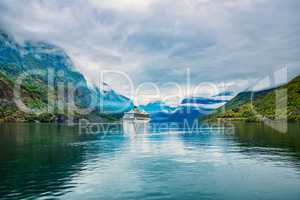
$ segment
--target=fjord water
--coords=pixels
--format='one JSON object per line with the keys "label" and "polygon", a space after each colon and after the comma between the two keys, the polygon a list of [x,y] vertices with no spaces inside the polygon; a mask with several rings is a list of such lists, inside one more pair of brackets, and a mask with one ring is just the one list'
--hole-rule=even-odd
{"label": "fjord water", "polygon": [[120,131],[105,135],[101,132],[92,134],[80,133],[77,127],[70,127],[61,125],[39,124],[1,124],[0,129],[0,199],[148,199],[273,199],[300,199],[300,126],[295,124],[289,124],[289,132],[285,134],[279,133],[261,124],[236,124],[234,131],[229,134],[222,134],[215,132],[201,132],[185,133],[184,130],[154,132],[137,129],[129,129],[124,133]]}

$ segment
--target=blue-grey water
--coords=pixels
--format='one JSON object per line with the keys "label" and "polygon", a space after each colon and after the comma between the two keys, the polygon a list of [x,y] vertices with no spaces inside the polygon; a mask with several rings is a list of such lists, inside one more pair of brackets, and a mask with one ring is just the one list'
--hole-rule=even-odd
{"label": "blue-grey water", "polygon": [[76,127],[70,127],[61,125],[39,124],[1,124],[0,129],[0,199],[102,199],[106,200],[113,199],[125,200],[130,199],[176,199],[180,200],[189,199],[267,199],[273,200],[280,199],[300,200],[300,125],[290,124],[288,133],[279,133],[261,124],[236,124],[235,129],[228,134],[223,134],[216,130],[197,132],[186,132],[186,130],[167,130],[155,131],[130,127],[124,132],[114,129],[107,136],[100,131],[89,134],[81,131]]}

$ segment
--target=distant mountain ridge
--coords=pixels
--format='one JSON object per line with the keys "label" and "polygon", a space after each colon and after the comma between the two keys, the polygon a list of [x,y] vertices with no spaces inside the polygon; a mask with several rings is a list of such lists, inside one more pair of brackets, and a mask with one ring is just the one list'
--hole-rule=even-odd
{"label": "distant mountain ridge", "polygon": [[[37,42],[27,41],[22,45],[16,42],[11,36],[0,30],[0,97],[1,101],[0,108],[0,120],[5,121],[30,121],[33,119],[39,122],[39,116],[22,112],[14,104],[11,94],[17,78],[20,74],[27,73],[26,78],[22,87],[23,99],[26,105],[30,108],[40,110],[45,108],[50,104],[60,99],[66,107],[70,107],[70,99],[68,99],[70,91],[63,91],[63,95],[57,88],[62,85],[71,85],[75,90],[74,95],[75,105],[81,108],[93,107],[94,109],[89,114],[95,120],[111,120],[115,116],[119,116],[121,113],[131,109],[133,105],[132,101],[126,97],[119,94],[112,89],[106,91],[102,91],[96,86],[89,86],[85,78],[76,68],[70,57],[66,53],[63,49],[54,45],[43,42]],[[57,105],[53,106],[54,113],[42,113],[50,117],[47,121],[54,121],[61,117],[63,122],[67,117],[65,111],[59,111]],[[53,79],[53,87],[50,92],[48,87],[49,79]],[[72,117],[85,117],[75,111]],[[39,72],[40,70],[43,74],[29,74],[32,72]],[[2,102],[10,102],[9,105]]]}
{"label": "distant mountain ridge", "polygon": [[196,97],[190,97],[192,98],[187,98],[183,99],[181,104],[195,103],[196,104],[215,104],[227,102],[227,100],[217,99],[212,98]]}
{"label": "distant mountain ridge", "polygon": [[219,93],[211,97],[223,97],[230,96],[234,96],[234,92],[232,91],[226,91]]}
{"label": "distant mountain ridge", "polygon": [[176,106],[170,106],[161,101],[152,102],[145,105],[138,106],[140,107],[138,108],[149,113],[150,113],[152,123],[153,122],[175,122],[192,121],[202,116],[210,114],[217,108],[225,104],[228,101],[226,100],[212,98],[198,97],[190,97],[182,100],[180,104]]}

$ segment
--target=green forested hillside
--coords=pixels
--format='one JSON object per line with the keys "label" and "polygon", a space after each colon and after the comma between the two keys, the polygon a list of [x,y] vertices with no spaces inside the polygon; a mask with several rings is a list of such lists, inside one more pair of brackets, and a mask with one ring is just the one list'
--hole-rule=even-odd
{"label": "green forested hillside", "polygon": [[[276,113],[276,91],[282,91],[281,89],[287,89],[287,119],[291,122],[296,121],[300,121],[300,75],[290,81],[289,83],[276,88],[266,90],[257,92],[243,92],[239,94],[224,106],[218,109],[215,113],[204,118],[205,121],[216,121],[217,119],[228,120],[258,121],[263,118],[274,119],[279,119],[283,118],[285,114],[283,110],[277,109]],[[286,96],[283,96],[277,99],[277,103],[279,102],[284,102]]]}
{"label": "green forested hillside", "polygon": [[[64,122],[71,117],[76,121],[82,118],[88,119],[91,121],[98,121],[105,122],[117,120],[113,117],[96,111],[83,116],[75,112],[68,113],[68,111],[62,112],[57,111],[57,107],[53,107],[53,112],[47,112],[46,110],[48,107],[48,100],[54,101],[58,99],[57,91],[54,90],[49,92],[46,85],[42,83],[37,79],[25,80],[23,85],[22,83],[21,90],[22,102],[29,108],[35,110],[41,110],[45,109],[45,112],[40,113],[36,112],[30,113],[21,111],[16,104],[14,95],[13,91],[15,83],[15,80],[4,73],[0,72],[0,122]],[[66,104],[68,102],[63,102]]]}

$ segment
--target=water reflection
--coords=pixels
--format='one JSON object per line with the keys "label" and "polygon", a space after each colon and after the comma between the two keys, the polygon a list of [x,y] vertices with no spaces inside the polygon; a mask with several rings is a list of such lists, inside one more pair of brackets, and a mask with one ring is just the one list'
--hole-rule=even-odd
{"label": "water reflection", "polygon": [[269,147],[282,148],[286,148],[292,151],[300,152],[300,133],[299,135],[300,125],[298,124],[288,124],[288,133],[281,133],[263,124],[259,123],[235,123],[235,135],[238,142],[246,146],[252,146]]}
{"label": "water reflection", "polygon": [[147,134],[149,123],[145,121],[140,121],[124,120],[122,124],[122,126],[123,130],[122,130],[125,135],[132,137],[136,137],[138,135],[136,134],[142,135]]}
{"label": "water reflection", "polygon": [[44,196],[60,196],[70,191],[77,184],[70,182],[75,175],[86,168],[87,162],[91,161],[95,158],[97,154],[111,154],[115,151],[121,151],[123,138],[119,137],[115,138],[108,143],[102,144],[98,142],[101,138],[101,133],[92,135],[88,134],[79,134],[78,127],[70,127],[61,125],[43,124],[1,124],[0,127],[1,132],[0,139],[0,197],[9,199],[14,198],[20,198]]}
{"label": "water reflection", "polygon": [[299,156],[300,150],[299,125],[290,124],[288,134],[281,134],[261,124],[235,124],[235,134],[224,134],[224,132],[188,132],[180,125],[172,129],[153,130],[149,124],[142,124],[127,123],[122,125],[123,131],[105,133],[101,131],[91,133],[79,131],[79,127],[73,127],[45,124],[0,124],[0,191],[0,195],[3,199],[40,198],[83,199],[197,199],[251,199],[255,198],[268,199],[299,199],[300,193],[300,161]]}
{"label": "water reflection", "polygon": [[254,156],[258,159],[261,159],[265,161],[280,162],[278,161],[286,162],[283,164],[288,164],[297,166],[300,171],[300,133],[299,135],[300,125],[298,124],[288,124],[288,133],[281,133],[263,124],[257,123],[236,123],[235,126],[236,128],[234,137],[235,143],[241,147],[241,152],[250,156]]}

